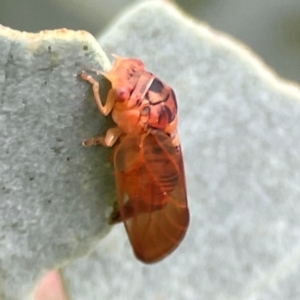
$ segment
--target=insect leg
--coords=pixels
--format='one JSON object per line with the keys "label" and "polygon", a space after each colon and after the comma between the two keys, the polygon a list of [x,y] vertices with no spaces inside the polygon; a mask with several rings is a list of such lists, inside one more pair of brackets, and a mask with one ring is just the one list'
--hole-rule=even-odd
{"label": "insect leg", "polygon": [[115,58],[116,59],[124,59],[124,58],[119,56],[119,55],[112,53],[111,52],[111,56]]}
{"label": "insect leg", "polygon": [[85,140],[81,143],[85,146],[90,146],[101,145],[105,147],[112,147],[116,142],[122,133],[123,133],[119,127],[115,127],[108,129],[105,136],[99,136],[86,140]]}
{"label": "insect leg", "polygon": [[113,210],[109,218],[109,224],[112,225],[120,222],[125,221],[137,215],[137,214],[153,212],[162,209],[165,205],[165,203],[156,205],[150,205],[152,206],[147,205],[143,206],[141,205],[137,211],[137,207],[133,207],[131,202],[130,200],[124,204],[122,208],[122,216],[120,210],[120,209],[116,201],[114,204],[113,209]]}
{"label": "insect leg", "polygon": [[107,98],[106,103],[103,105],[100,98],[99,88],[99,84],[91,75],[87,75],[83,70],[80,74],[81,78],[86,81],[88,81],[91,85],[92,83],[93,91],[96,103],[98,107],[98,108],[103,115],[106,116],[110,113],[114,105],[115,101],[114,93],[112,89],[109,92]]}

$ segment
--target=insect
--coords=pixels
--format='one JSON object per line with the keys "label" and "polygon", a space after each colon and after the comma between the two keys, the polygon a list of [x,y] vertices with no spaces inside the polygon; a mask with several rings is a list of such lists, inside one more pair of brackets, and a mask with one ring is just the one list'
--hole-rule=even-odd
{"label": "insect", "polygon": [[114,209],[110,217],[110,225],[123,221],[136,257],[145,263],[151,263],[161,260],[175,249],[185,235],[189,222],[189,212],[187,204],[186,188],[182,155],[177,130],[177,104],[173,90],[154,75],[146,70],[142,61],[134,58],[124,58],[115,56],[115,61],[110,71],[106,73],[99,72],[110,81],[112,86],[108,93],[105,104],[102,104],[99,91],[99,84],[93,77],[82,71],[80,75],[82,79],[92,84],[95,101],[101,113],[106,116],[110,113],[117,126],[107,130],[105,136],[100,136],[83,141],[84,146],[101,145],[107,147],[115,146],[113,158],[118,204]]}

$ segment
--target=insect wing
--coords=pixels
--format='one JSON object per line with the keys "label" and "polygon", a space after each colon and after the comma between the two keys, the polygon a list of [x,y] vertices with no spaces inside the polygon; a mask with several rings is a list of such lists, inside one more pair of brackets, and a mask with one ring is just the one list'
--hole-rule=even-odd
{"label": "insect wing", "polygon": [[179,147],[174,147],[170,137],[162,131],[154,131],[147,134],[127,135],[116,150],[114,159],[117,190],[118,195],[119,217],[124,223],[132,246],[137,257],[142,261],[146,263],[151,263],[160,260],[175,249],[184,236],[188,226],[189,220],[189,213],[187,204],[185,178],[181,151]]}

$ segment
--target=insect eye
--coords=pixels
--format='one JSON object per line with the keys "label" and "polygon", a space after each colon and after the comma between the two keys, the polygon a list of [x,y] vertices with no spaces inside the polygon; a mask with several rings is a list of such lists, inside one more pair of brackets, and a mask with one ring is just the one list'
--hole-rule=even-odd
{"label": "insect eye", "polygon": [[123,102],[129,99],[130,94],[128,88],[124,87],[121,87],[116,89],[116,97],[117,101],[122,102]]}

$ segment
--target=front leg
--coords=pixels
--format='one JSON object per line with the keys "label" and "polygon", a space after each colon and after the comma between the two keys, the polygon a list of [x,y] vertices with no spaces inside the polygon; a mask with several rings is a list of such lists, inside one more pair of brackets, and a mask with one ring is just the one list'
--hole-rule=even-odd
{"label": "front leg", "polygon": [[107,96],[106,103],[103,105],[101,101],[99,90],[99,84],[91,75],[87,75],[83,70],[80,74],[80,76],[83,80],[87,81],[91,84],[92,84],[94,96],[98,108],[103,115],[106,116],[112,111],[115,101],[115,94],[113,89],[110,89]]}
{"label": "front leg", "polygon": [[81,143],[85,146],[90,146],[101,145],[105,147],[112,147],[116,142],[122,133],[123,133],[119,127],[115,127],[107,130],[105,136],[99,136],[86,140],[85,140]]}

